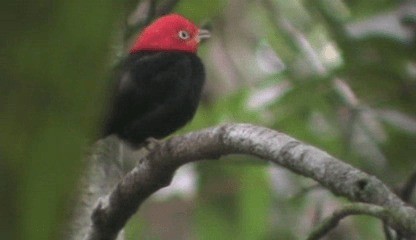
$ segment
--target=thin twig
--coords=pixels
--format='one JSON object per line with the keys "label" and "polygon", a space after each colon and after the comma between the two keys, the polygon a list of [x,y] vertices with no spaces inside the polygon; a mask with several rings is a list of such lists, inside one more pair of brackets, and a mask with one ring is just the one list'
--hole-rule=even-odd
{"label": "thin twig", "polygon": [[321,76],[324,76],[328,74],[328,71],[320,59],[318,55],[311,44],[302,32],[297,29],[293,24],[280,13],[279,8],[276,1],[267,0],[263,0],[262,2],[271,20],[276,26],[277,29],[280,29],[289,42],[293,43],[297,51],[300,52],[316,73]]}
{"label": "thin twig", "polygon": [[410,203],[411,198],[415,190],[416,186],[416,171],[414,171],[410,176],[404,185],[401,192],[401,197],[405,202]]}
{"label": "thin twig", "polygon": [[393,240],[394,238],[393,234],[393,230],[383,221],[383,230],[385,238],[385,240]]}
{"label": "thin twig", "polygon": [[[400,193],[400,198],[401,196],[402,200],[411,205],[413,204],[410,202],[413,194],[415,190],[416,184],[416,171],[414,171],[405,183]],[[406,239],[399,231],[397,234],[397,240],[401,240]]]}
{"label": "thin twig", "polygon": [[167,0],[158,5],[156,12],[156,16],[161,16],[170,13],[176,6],[179,2],[179,0]]}
{"label": "thin twig", "polygon": [[[130,13],[128,18],[135,20],[130,22],[130,24],[127,24],[124,35],[124,39],[127,41],[135,34],[147,25],[151,23],[155,19],[163,15],[170,13],[179,2],[179,0],[167,0],[162,2],[161,4],[159,0],[148,0],[141,3],[136,7],[138,8]],[[145,8],[146,10],[142,12],[138,13],[141,8]],[[144,15],[146,16],[139,16]]]}
{"label": "thin twig", "polygon": [[321,238],[326,235],[339,224],[340,221],[346,217],[353,215],[367,215],[375,217],[383,220],[388,217],[388,211],[383,207],[370,204],[356,203],[357,204],[352,204],[334,212],[331,216],[323,220],[321,224],[314,228],[314,229],[307,238],[307,240],[317,240]]}

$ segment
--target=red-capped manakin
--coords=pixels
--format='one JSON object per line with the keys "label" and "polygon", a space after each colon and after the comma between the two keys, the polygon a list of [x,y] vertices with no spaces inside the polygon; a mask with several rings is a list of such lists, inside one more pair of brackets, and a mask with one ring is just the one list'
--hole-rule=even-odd
{"label": "red-capped manakin", "polygon": [[200,59],[196,54],[200,41],[209,37],[209,32],[199,28],[189,20],[178,14],[170,14],[159,18],[144,29],[137,39],[125,61],[121,65],[116,78],[117,82],[115,92],[106,118],[103,132],[103,136],[114,134],[132,146],[140,146],[149,138],[162,138],[182,127],[193,118],[199,103],[202,89],[205,79],[204,67]]}

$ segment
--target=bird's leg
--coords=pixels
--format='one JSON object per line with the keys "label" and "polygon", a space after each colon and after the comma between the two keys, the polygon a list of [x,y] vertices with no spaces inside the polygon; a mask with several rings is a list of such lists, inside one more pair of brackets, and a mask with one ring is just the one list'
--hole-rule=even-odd
{"label": "bird's leg", "polygon": [[144,147],[146,150],[150,152],[156,148],[162,141],[152,137],[150,137],[146,139],[144,143],[145,144]]}

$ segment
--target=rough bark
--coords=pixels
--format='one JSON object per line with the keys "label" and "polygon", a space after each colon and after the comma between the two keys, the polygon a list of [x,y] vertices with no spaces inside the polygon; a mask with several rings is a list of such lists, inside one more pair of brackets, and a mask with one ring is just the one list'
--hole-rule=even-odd
{"label": "rough bark", "polygon": [[85,239],[92,240],[116,239],[117,235],[131,216],[150,195],[159,189],[169,184],[176,169],[182,165],[190,162],[209,159],[214,160],[229,154],[247,154],[256,156],[261,160],[267,160],[289,169],[299,174],[313,179],[337,195],[345,197],[354,202],[362,202],[377,205],[383,208],[386,214],[382,218],[389,226],[406,235],[416,235],[416,210],[406,204],[383,184],[380,180],[333,157],[319,149],[301,142],[282,133],[269,129],[248,124],[228,124],[221,126],[207,129],[182,136],[174,137],[155,146],[148,155],[140,159],[138,165],[123,178],[109,194],[101,198],[92,213],[92,221]]}

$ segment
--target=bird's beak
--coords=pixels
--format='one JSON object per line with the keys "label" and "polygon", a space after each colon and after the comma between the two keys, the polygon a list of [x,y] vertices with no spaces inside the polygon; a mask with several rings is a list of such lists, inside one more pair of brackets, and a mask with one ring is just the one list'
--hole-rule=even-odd
{"label": "bird's beak", "polygon": [[209,31],[205,29],[200,29],[197,36],[197,41],[198,43],[205,39],[211,38],[209,37],[211,36]]}

